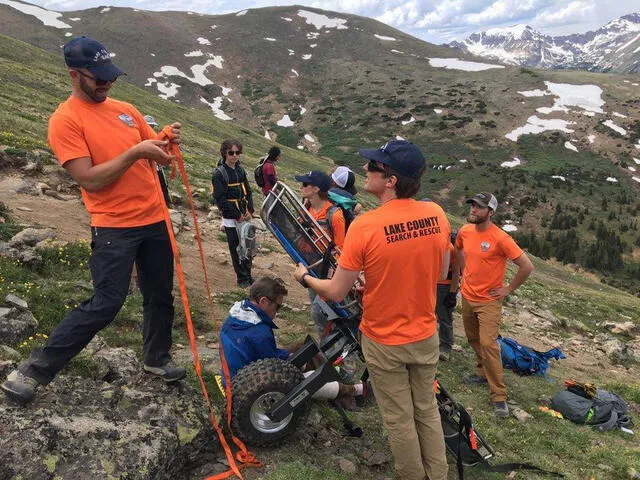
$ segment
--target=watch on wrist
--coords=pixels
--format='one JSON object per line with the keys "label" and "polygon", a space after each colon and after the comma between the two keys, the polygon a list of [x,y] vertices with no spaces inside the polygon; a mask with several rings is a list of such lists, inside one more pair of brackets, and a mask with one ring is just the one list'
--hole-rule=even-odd
{"label": "watch on wrist", "polygon": [[300,282],[301,285],[305,288],[309,288],[309,286],[305,280],[305,277],[311,274],[309,272],[305,272],[302,276]]}

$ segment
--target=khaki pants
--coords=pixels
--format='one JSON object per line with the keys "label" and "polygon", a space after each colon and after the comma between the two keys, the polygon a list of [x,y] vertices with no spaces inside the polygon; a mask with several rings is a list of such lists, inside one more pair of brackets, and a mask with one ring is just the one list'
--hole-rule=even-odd
{"label": "khaki pants", "polygon": [[501,322],[502,300],[498,300],[487,303],[471,303],[462,298],[462,315],[465,333],[469,343],[476,353],[477,361],[475,374],[487,378],[490,392],[490,398],[492,402],[507,401],[507,391],[504,379],[500,348],[497,339]]}
{"label": "khaki pants", "polygon": [[436,333],[428,339],[405,345],[389,346],[377,343],[363,335],[362,346],[372,382],[377,403],[383,417],[395,463],[395,468],[401,480],[422,480],[426,478],[430,480],[446,480],[448,470],[442,426],[433,388],[439,352],[439,339]]}

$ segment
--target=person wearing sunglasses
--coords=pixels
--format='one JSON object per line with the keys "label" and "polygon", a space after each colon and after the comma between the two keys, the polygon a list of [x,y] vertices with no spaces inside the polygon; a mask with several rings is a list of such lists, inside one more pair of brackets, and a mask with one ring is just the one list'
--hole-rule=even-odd
{"label": "person wearing sunglasses", "polygon": [[[234,303],[220,331],[220,346],[228,365],[231,379],[245,366],[260,359],[275,358],[286,360],[300,348],[304,342],[300,342],[286,348],[278,348],[273,330],[278,328],[274,322],[288,292],[281,278],[264,277],[258,279],[250,286],[248,298]],[[371,387],[361,382],[354,385],[348,385],[334,381],[326,384],[312,396],[316,399],[336,399],[345,407],[351,406],[358,396],[359,403],[371,394]],[[313,370],[305,372],[305,376],[312,374]]]}
{"label": "person wearing sunglasses", "polygon": [[[124,72],[113,63],[109,51],[98,41],[89,37],[76,37],[64,45],[63,52],[71,83],[71,95],[49,118],[48,141],[58,161],[80,186],[84,204],[91,217],[91,271],[94,288],[94,295],[72,310],[56,327],[43,348],[35,350],[27,360],[11,373],[1,387],[7,395],[23,405],[35,397],[38,388],[51,382],[60,370],[89,343],[94,336],[113,321],[126,299],[134,264],[136,264],[143,303],[144,371],[163,378],[167,382],[176,382],[185,376],[185,369],[173,365],[170,353],[174,312],[172,291],[173,287],[173,255],[164,217],[164,204],[155,164],[168,165],[173,158],[164,149],[169,142],[157,140],[155,133],[135,106],[109,98],[109,89]],[[181,124],[175,122],[171,126],[174,136],[173,142],[180,143]]]}
{"label": "person wearing sunglasses", "polygon": [[379,199],[380,207],[357,216],[348,230],[336,271],[331,279],[319,279],[312,276],[304,265],[299,264],[293,277],[303,285],[331,301],[342,301],[364,269],[363,313],[359,327],[362,334],[362,346],[378,404],[386,427],[398,477],[404,480],[446,480],[448,471],[443,432],[433,387],[439,354],[439,342],[435,310],[437,280],[446,278],[449,266],[451,229],[444,211],[435,202],[423,202],[412,199],[420,189],[421,178],[426,168],[426,160],[417,146],[405,140],[390,140],[378,149],[363,149],[358,152],[366,159],[364,189]]}
{"label": "person wearing sunglasses", "polygon": [[222,215],[222,220],[233,265],[237,280],[237,286],[241,288],[247,288],[254,282],[251,276],[252,258],[239,258],[238,249],[240,242],[237,226],[244,222],[250,221],[254,212],[253,198],[246,172],[240,164],[240,156],[242,152],[242,143],[234,139],[227,139],[220,145],[220,153],[223,160],[222,164],[215,168],[212,176],[213,192],[213,199]]}

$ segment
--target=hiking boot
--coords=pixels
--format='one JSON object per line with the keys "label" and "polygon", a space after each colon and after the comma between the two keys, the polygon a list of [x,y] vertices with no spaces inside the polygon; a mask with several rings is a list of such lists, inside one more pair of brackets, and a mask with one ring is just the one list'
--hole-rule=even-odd
{"label": "hiking boot", "polygon": [[439,360],[445,362],[449,360],[450,358],[450,352],[448,351],[443,351],[441,350],[439,354]]}
{"label": "hiking boot", "polygon": [[36,390],[40,385],[36,379],[25,375],[17,369],[14,369],[8,376],[5,382],[0,387],[5,392],[8,397],[21,404],[26,404],[33,400],[36,394]]}
{"label": "hiking boot", "polygon": [[237,282],[238,287],[243,289],[248,288],[252,285],[252,282],[249,280],[241,282]]}
{"label": "hiking boot", "polygon": [[345,395],[341,395],[335,398],[335,402],[343,408],[348,411],[352,411],[356,410],[356,398],[359,398],[351,394],[347,394]]}
{"label": "hiking boot", "polygon": [[494,409],[494,413],[497,417],[501,418],[505,418],[509,417],[509,409],[508,405],[506,401],[496,401],[498,402],[493,402]]}
{"label": "hiking boot", "polygon": [[487,384],[488,382],[486,378],[486,377],[479,376],[474,374],[474,375],[463,377],[463,383],[470,385]]}
{"label": "hiking boot", "polygon": [[355,402],[358,407],[362,407],[375,404],[375,397],[372,385],[370,379],[363,383],[363,394],[355,397]]}
{"label": "hiking boot", "polygon": [[162,378],[166,383],[170,383],[178,381],[182,379],[186,376],[186,369],[176,366],[173,361],[170,361],[161,367],[154,367],[146,365],[143,367],[145,372]]}

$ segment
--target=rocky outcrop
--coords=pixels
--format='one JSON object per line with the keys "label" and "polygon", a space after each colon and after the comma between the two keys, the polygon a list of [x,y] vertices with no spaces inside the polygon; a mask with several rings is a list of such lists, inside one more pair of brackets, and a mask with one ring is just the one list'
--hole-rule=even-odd
{"label": "rocky outcrop", "polygon": [[[127,478],[145,480],[182,479],[187,468],[203,450],[211,447],[215,441],[202,396],[184,381],[170,387],[162,381],[145,375],[133,351],[121,348],[111,349],[98,340],[92,343],[75,362],[86,367],[89,378],[62,374],[46,387],[40,389],[37,398],[27,407],[18,406],[4,397],[0,396],[0,422],[3,426],[0,438],[0,478],[21,478],[34,480],[58,478],[68,480]],[[16,364],[11,361],[0,361],[0,374],[3,378]]]}

